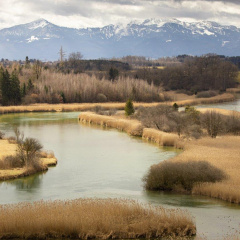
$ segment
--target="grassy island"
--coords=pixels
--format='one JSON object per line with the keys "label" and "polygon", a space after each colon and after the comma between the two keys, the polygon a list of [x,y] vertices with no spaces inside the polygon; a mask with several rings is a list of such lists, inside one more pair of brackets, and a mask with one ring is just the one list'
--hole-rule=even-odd
{"label": "grassy island", "polygon": [[20,164],[18,160],[17,151],[18,153],[18,147],[17,143],[10,143],[9,140],[4,139],[0,139],[0,146],[1,150],[0,155],[0,181],[8,180],[10,179],[14,179],[31,175],[40,172],[48,170],[49,165],[50,166],[54,166],[57,164],[57,160],[52,153],[40,152],[39,154],[39,158],[37,166],[35,165],[37,164],[29,164],[28,166],[24,164]]}

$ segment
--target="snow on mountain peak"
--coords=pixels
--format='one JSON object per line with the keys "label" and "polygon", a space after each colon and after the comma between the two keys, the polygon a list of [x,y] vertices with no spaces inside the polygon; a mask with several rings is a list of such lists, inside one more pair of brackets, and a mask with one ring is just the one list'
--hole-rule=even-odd
{"label": "snow on mountain peak", "polygon": [[33,22],[32,21],[29,25],[31,26],[27,27],[31,30],[34,30],[39,28],[43,28],[49,24],[49,22],[44,19],[41,19],[37,20]]}

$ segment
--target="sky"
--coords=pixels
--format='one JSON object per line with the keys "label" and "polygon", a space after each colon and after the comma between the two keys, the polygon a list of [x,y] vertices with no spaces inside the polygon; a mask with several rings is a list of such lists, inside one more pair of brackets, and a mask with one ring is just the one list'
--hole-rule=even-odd
{"label": "sky", "polygon": [[0,29],[10,27],[15,25],[27,23],[38,19],[43,18],[54,24],[67,27],[81,28],[92,27],[102,27],[111,24],[121,23],[125,24],[134,20],[142,20],[152,18],[166,19],[175,18],[184,21],[194,22],[202,20],[211,21],[215,21],[224,25],[234,25],[240,27],[240,0],[200,0],[202,1],[194,0],[121,0],[0,0]]}

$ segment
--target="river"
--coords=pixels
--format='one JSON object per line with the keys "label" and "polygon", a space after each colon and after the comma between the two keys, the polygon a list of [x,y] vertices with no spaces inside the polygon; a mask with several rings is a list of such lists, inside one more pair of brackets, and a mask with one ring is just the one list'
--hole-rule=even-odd
{"label": "river", "polygon": [[188,195],[147,192],[143,190],[142,182],[142,178],[146,173],[150,166],[166,159],[176,156],[180,152],[170,148],[157,147],[153,144],[144,142],[141,138],[131,137],[126,134],[113,129],[109,130],[81,124],[76,120],[79,113],[69,112],[67,113],[42,113],[10,114],[0,116],[0,130],[3,130],[8,135],[13,135],[12,130],[12,126],[18,126],[25,136],[36,138],[44,145],[44,147],[53,151],[58,160],[58,166],[50,168],[48,172],[26,178],[4,182],[0,183],[0,204],[18,203],[24,201],[30,201],[64,199],[71,199],[91,197],[104,198],[115,198],[134,199],[139,201],[158,205],[160,204],[168,208],[178,207],[187,210],[194,216],[197,227],[198,236],[205,237],[208,239],[219,239],[239,232],[240,226],[240,206],[213,199],[206,197],[199,197]]}

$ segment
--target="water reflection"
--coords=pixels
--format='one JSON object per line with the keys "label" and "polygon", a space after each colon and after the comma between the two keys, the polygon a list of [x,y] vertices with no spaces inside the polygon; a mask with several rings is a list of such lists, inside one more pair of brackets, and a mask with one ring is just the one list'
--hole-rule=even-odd
{"label": "water reflection", "polygon": [[30,193],[34,193],[38,190],[37,189],[41,188],[43,176],[46,173],[41,173],[43,174],[35,174],[35,175],[24,178],[13,180],[8,181],[5,183],[14,186],[15,186],[17,191],[24,191]]}
{"label": "water reflection", "polygon": [[210,208],[217,205],[220,205],[225,202],[220,200],[220,201],[212,199],[210,202],[208,197],[200,196],[186,195],[168,192],[161,192],[145,191],[144,194],[144,198],[149,202],[154,203],[152,204],[157,204],[161,203],[161,204],[170,206],[175,207],[179,207],[198,208]]}

